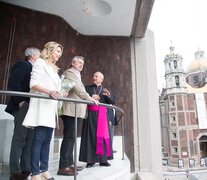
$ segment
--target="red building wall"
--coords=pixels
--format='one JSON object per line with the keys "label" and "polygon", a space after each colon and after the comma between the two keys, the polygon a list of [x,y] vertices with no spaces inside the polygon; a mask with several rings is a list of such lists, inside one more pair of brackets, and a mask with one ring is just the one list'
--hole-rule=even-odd
{"label": "red building wall", "polygon": [[[166,96],[165,101],[166,112],[165,113],[169,116],[166,120],[170,121],[169,122],[169,131],[170,143],[171,147],[165,149],[170,149],[170,153],[168,151],[169,157],[174,164],[178,163],[178,158],[184,159],[185,163],[186,164],[190,158],[194,158],[198,163],[200,161],[200,157],[201,155],[199,151],[200,142],[199,141],[199,137],[207,133],[207,129],[199,129],[198,124],[197,112],[195,98],[195,94],[179,93],[174,93],[176,94],[171,94]],[[206,105],[207,108],[207,95],[205,92],[204,94]],[[177,117],[175,121],[172,120],[172,116],[173,116]],[[176,153],[174,147],[178,147],[178,151]],[[177,137],[173,136],[176,132],[177,136]]]}

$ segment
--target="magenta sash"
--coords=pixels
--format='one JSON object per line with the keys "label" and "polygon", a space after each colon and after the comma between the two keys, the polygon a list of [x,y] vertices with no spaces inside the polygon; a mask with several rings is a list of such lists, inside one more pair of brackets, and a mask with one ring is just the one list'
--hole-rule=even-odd
{"label": "magenta sash", "polygon": [[104,155],[104,141],[105,139],[106,147],[106,156],[110,156],[111,154],[111,149],[109,133],[108,127],[107,116],[106,117],[107,112],[107,108],[102,106],[92,105],[88,105],[88,110],[91,111],[98,111],[98,115],[96,135],[96,154],[100,155]]}

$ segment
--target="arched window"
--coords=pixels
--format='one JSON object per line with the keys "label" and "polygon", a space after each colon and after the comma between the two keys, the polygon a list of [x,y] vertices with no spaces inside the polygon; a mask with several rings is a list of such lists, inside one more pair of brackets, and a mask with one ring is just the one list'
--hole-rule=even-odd
{"label": "arched window", "polygon": [[174,67],[176,70],[177,66],[177,62],[178,61],[174,60]]}
{"label": "arched window", "polygon": [[176,86],[179,86],[180,84],[179,80],[179,76],[177,74],[175,77],[175,82]]}

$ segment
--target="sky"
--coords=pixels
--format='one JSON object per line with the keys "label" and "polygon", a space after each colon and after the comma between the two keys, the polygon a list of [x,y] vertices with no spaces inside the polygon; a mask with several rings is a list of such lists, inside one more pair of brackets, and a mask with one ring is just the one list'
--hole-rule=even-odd
{"label": "sky", "polygon": [[169,47],[172,45],[175,49],[174,48],[175,53],[181,55],[183,58],[183,66],[185,71],[187,67],[194,59],[194,54],[198,49],[203,50],[206,58],[207,52],[207,0],[155,0],[153,7],[151,16],[149,21],[148,28],[154,32],[155,46],[156,59],[157,69],[157,74],[158,88],[161,90],[165,85],[165,81],[164,76],[165,72],[164,65],[164,59],[167,54],[169,54]]}

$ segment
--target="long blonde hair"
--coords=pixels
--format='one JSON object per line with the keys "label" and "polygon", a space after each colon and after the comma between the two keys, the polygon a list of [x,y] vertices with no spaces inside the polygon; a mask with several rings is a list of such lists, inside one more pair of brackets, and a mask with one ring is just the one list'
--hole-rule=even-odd
{"label": "long blonde hair", "polygon": [[56,72],[57,70],[58,72],[59,68],[55,63],[57,62],[52,60],[54,59],[51,58],[52,53],[59,47],[60,47],[63,53],[63,46],[56,42],[50,41],[52,42],[49,42],[44,45],[44,49],[41,52],[40,58],[41,57],[43,59],[55,69]]}

